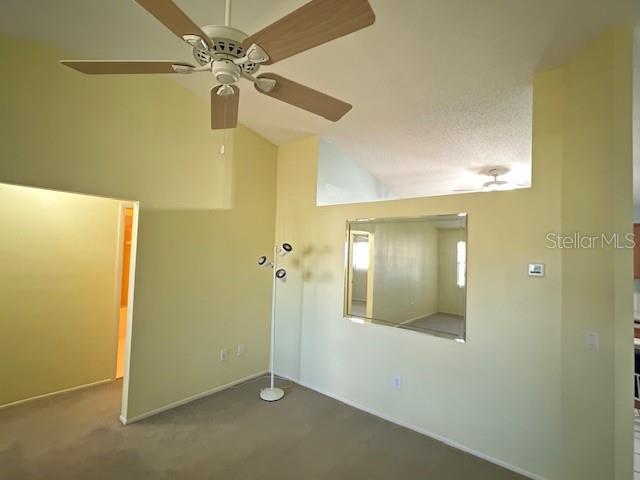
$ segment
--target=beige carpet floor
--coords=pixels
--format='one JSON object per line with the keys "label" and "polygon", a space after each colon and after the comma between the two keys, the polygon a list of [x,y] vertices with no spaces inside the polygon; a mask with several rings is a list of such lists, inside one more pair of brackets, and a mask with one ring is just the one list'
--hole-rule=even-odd
{"label": "beige carpet floor", "polygon": [[403,325],[405,327],[409,327],[450,335],[456,338],[464,338],[465,322],[464,317],[445,313],[438,312]]}
{"label": "beige carpet floor", "polygon": [[120,382],[35,401],[0,411],[0,478],[8,480],[141,480],[146,479],[179,480],[217,479],[232,480],[313,480],[318,479],[347,480],[508,480],[525,478],[414,432],[398,426],[296,385],[287,390],[287,396],[278,403],[268,404],[259,400],[257,394],[263,380],[222,392],[125,427],[118,422],[121,387]]}

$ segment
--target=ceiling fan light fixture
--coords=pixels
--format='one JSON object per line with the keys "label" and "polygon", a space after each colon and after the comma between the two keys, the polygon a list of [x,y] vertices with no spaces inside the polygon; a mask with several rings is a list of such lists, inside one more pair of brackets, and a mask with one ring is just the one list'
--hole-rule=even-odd
{"label": "ceiling fan light fixture", "polygon": [[195,69],[193,67],[186,65],[176,64],[172,64],[172,67],[175,73],[184,74],[189,74],[193,73]]}
{"label": "ceiling fan light fixture", "polygon": [[257,44],[253,44],[248,48],[246,56],[249,61],[256,63],[263,63],[269,60],[268,54],[261,48]]}
{"label": "ceiling fan light fixture", "polygon": [[256,78],[255,81],[256,86],[262,91],[265,92],[270,92],[274,89],[276,84],[276,80],[268,78]]}
{"label": "ceiling fan light fixture", "polygon": [[211,70],[217,82],[224,85],[231,85],[236,83],[240,79],[241,75],[240,67],[230,60],[223,59],[212,62],[211,66]]}
{"label": "ceiling fan light fixture", "polygon": [[198,50],[205,51],[205,52],[209,50],[208,46],[204,39],[197,35],[186,34],[182,36],[183,40],[187,43],[193,47]]}
{"label": "ceiling fan light fixture", "polygon": [[227,96],[234,95],[234,90],[232,86],[228,85],[221,85],[216,92],[218,96]]}

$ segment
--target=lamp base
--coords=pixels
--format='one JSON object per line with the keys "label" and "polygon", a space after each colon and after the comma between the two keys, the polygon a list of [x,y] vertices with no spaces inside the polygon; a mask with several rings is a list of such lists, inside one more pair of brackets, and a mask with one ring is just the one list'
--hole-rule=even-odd
{"label": "lamp base", "polygon": [[260,391],[260,398],[265,401],[269,402],[273,402],[279,400],[284,397],[284,391],[279,388],[265,388]]}

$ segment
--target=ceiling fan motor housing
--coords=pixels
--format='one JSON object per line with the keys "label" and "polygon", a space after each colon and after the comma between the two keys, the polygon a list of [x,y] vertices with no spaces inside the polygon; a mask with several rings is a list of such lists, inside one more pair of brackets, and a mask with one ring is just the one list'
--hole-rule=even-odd
{"label": "ceiling fan motor housing", "polygon": [[[206,65],[213,61],[223,59],[234,59],[243,57],[245,53],[242,43],[248,36],[246,33],[232,27],[224,26],[207,25],[202,27],[202,31],[210,38],[213,44],[213,48],[207,51],[197,47],[193,48],[193,55],[196,61],[201,65]],[[259,68],[259,64],[249,61],[240,66],[241,71],[249,74],[253,74],[257,72]]]}

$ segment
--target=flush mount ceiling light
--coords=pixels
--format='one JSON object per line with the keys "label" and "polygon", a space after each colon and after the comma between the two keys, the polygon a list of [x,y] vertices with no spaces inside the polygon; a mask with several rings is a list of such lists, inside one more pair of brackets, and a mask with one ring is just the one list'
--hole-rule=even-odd
{"label": "flush mount ceiling light", "polygon": [[198,66],[178,61],[64,61],[60,63],[87,74],[189,74],[203,72],[211,72],[215,82],[211,90],[211,129],[235,128],[237,124],[240,90],[237,83],[243,78],[253,83],[256,91],[336,122],[353,107],[347,103],[272,73],[256,76],[261,65],[269,65],[374,24],[375,16],[368,0],[313,0],[251,36],[230,26],[230,0],[225,1],[225,25],[211,25],[200,27],[196,24],[170,0],[134,0],[191,47]]}

